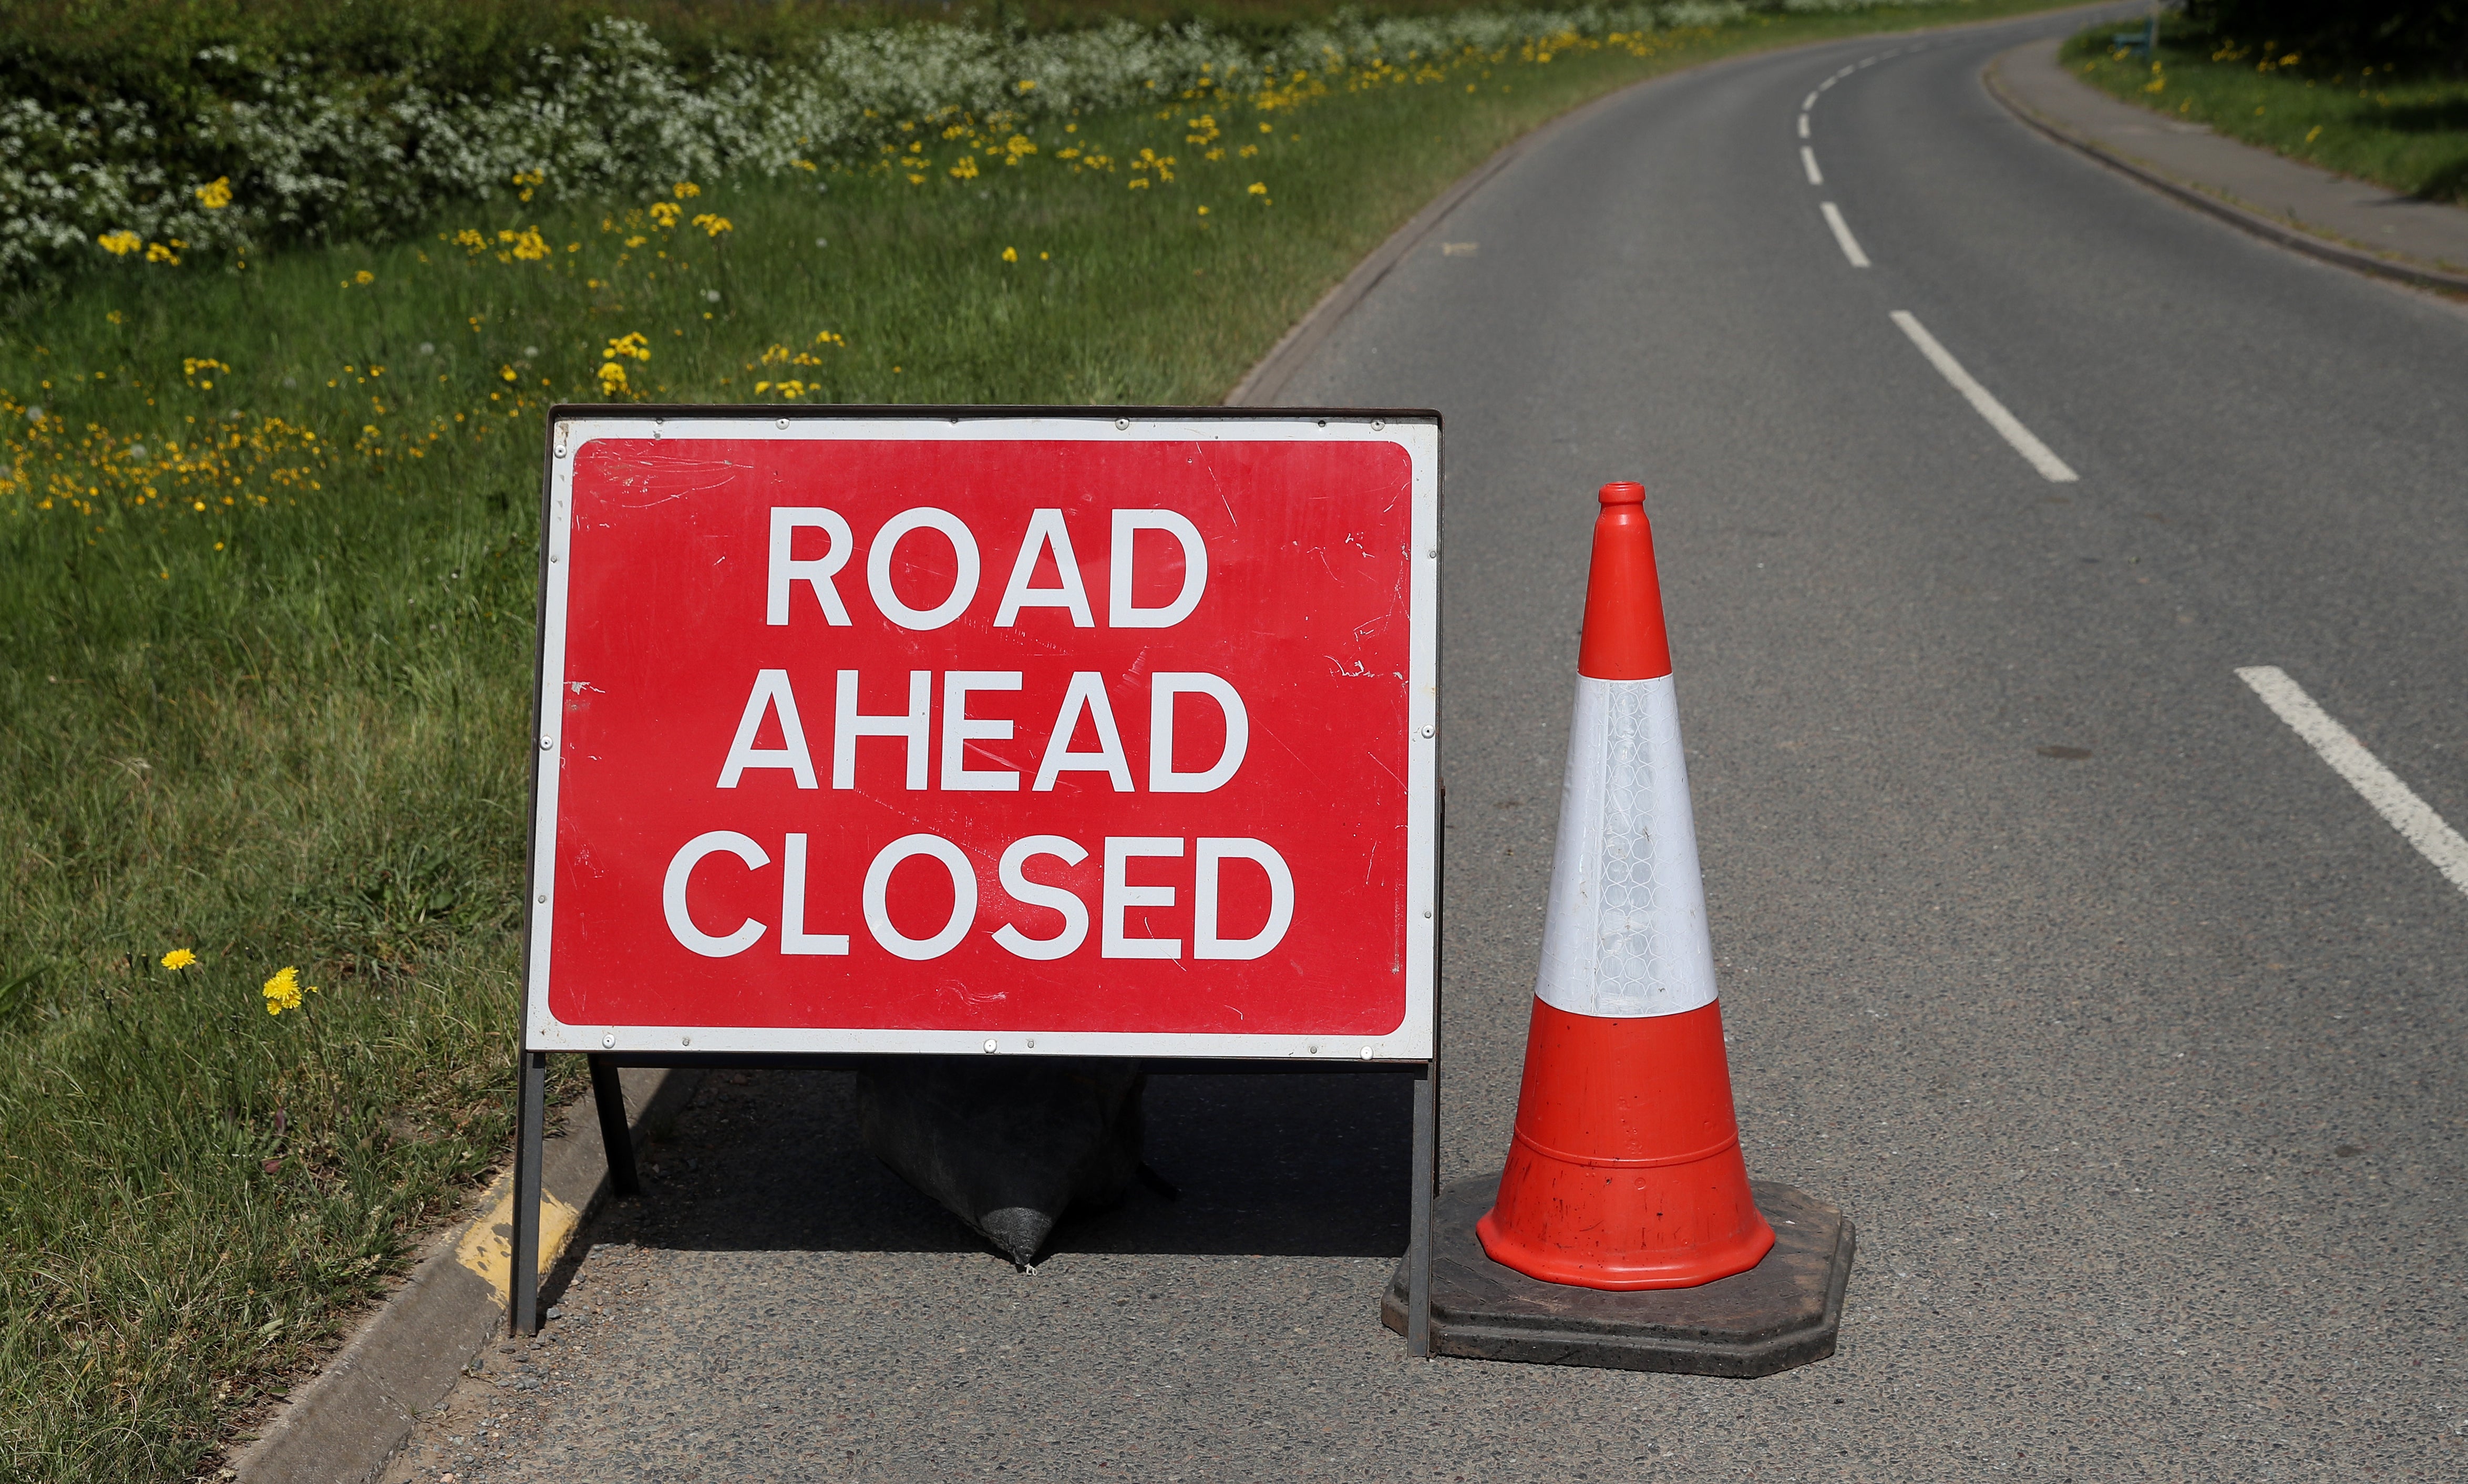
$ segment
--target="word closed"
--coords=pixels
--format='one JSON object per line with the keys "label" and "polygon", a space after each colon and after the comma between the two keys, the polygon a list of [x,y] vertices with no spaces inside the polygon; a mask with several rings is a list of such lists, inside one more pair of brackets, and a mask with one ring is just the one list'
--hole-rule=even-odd
{"label": "word closed", "polygon": [[535,1048],[961,1049],[957,1037],[1043,1035],[1046,1049],[1219,1052],[1279,1039],[1353,1038],[1367,1057],[1427,998],[1434,716],[1435,428],[1258,418],[1166,424],[1062,418],[759,421],[717,415],[571,422],[550,486],[530,1041]]}

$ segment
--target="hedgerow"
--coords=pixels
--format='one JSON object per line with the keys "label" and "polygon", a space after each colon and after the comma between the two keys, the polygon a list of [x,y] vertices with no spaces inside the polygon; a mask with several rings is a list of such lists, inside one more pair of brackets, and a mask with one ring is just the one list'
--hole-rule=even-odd
{"label": "hedgerow", "polygon": [[[505,8],[470,5],[468,23],[334,31],[327,54],[281,50],[256,32],[196,47],[168,82],[160,54],[184,36],[222,34],[195,23],[130,52],[131,88],[111,87],[108,70],[33,85],[22,18],[7,71],[25,82],[0,103],[0,285],[25,286],[131,257],[166,268],[201,254],[227,263],[282,243],[385,240],[432,219],[448,204],[514,196],[524,202],[622,194],[668,181],[782,171],[861,155],[897,136],[899,126],[960,113],[992,126],[1175,98],[1195,88],[1256,88],[1282,78],[1386,58],[1403,63],[1567,34],[1589,38],[1740,20],[1753,9],[1730,0],[1371,15],[1352,11],[1282,30],[1113,21],[1060,32],[912,20],[860,27],[772,24],[717,38],[558,3],[520,22]],[[1878,0],[1784,0],[1756,10],[1864,10]],[[408,8],[411,17],[462,11],[434,4]],[[482,70],[472,57],[494,49],[495,65]]]}

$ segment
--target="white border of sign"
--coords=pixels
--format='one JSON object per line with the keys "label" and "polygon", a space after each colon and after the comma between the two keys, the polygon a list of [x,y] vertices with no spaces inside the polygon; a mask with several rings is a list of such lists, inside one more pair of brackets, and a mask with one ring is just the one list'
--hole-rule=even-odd
{"label": "white border of sign", "polygon": [[[1436,1055],[1439,811],[1439,677],[1440,428],[1436,413],[1289,410],[810,408],[774,416],[758,409],[664,407],[560,417],[553,425],[543,525],[534,820],[527,914],[525,1051],[631,1054],[856,1053],[1287,1059],[1314,1062],[1427,1062]],[[1395,1029],[1372,1038],[1064,1032],[1027,1028],[1002,1032],[566,1024],[548,1010],[562,705],[573,455],[595,438],[810,441],[910,439],[923,442],[1044,441],[1252,442],[1276,439],[1391,443],[1406,450],[1412,468],[1411,560],[1409,569],[1408,844],[1405,1015]]]}

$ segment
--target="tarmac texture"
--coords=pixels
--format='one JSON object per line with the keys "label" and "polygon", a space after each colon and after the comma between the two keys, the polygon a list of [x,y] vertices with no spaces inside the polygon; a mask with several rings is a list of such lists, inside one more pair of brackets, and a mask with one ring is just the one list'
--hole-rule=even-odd
{"label": "tarmac texture", "polygon": [[2017,49],[1998,60],[1997,80],[2016,104],[2075,140],[2198,193],[2280,223],[2404,263],[2468,276],[2468,208],[2412,198],[2385,187],[2302,163],[2216,133],[2207,126],[2170,117],[2157,110],[2122,103],[2068,75],[2058,57],[2059,39]]}
{"label": "tarmac texture", "polygon": [[[1757,1381],[1407,1357],[1378,1307],[1405,1232],[1408,1084],[1397,1077],[1155,1078],[1149,1161],[1179,1188],[1063,1227],[1046,1263],[1021,1275],[859,1152],[843,1075],[719,1075],[650,1157],[646,1195],[605,1219],[540,1341],[498,1348],[386,1477],[482,1481],[820,1480],[2455,1479],[2468,1475],[2466,899],[2236,677],[2238,666],[2278,665],[2447,821],[2468,824],[2468,320],[2454,305],[2299,258],[2168,201],[2031,132],[1982,93],[1985,61],[2078,15],[1754,57],[1642,87],[1562,131],[1476,190],[1350,314],[1283,394],[1287,403],[1436,406],[1447,416],[1447,1179],[1496,1170],[1507,1142],[1549,867],[1594,486],[1640,477],[1656,527],[1748,1168],[1841,1206],[1861,1233],[1837,1355]],[[1925,355],[1894,311],[1913,321],[2077,480],[2048,479]]]}

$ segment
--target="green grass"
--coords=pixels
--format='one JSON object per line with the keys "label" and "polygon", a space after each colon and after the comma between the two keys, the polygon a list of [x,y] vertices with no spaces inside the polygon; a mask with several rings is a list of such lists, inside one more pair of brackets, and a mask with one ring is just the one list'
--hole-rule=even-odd
{"label": "green grass", "polygon": [[2300,54],[2223,40],[2182,23],[2161,28],[2158,57],[2152,59],[2112,49],[2111,41],[2127,28],[2108,24],[2078,34],[2065,48],[2066,60],[2078,74],[2123,100],[2213,127],[2222,134],[2433,201],[2468,205],[2468,77],[2314,63]]}
{"label": "green grass", "polygon": [[[830,168],[791,182],[703,182],[666,228],[645,203],[493,219],[448,212],[418,241],[233,263],[124,263],[11,319],[0,340],[0,1477],[81,1482],[182,1477],[308,1362],[504,1151],[516,999],[538,438],[548,400],[598,398],[602,366],[623,366],[629,395],[674,400],[1196,402],[1217,399],[1321,292],[1437,189],[1532,125],[1626,81],[1729,53],[1855,32],[2040,9],[2037,0],[1987,0],[1911,12],[1800,18],[1451,67],[1442,77],[1338,80],[1320,97],[1205,101],[1039,132],[1036,154],[952,176],[967,135],[875,169]],[[295,1013],[266,1016],[259,986],[287,965],[319,989]],[[1175,157],[1174,180],[1131,190],[1140,149]],[[158,961],[182,947],[201,961],[175,972]],[[606,354],[637,334],[649,359]],[[514,252],[536,227],[545,258]]]}

